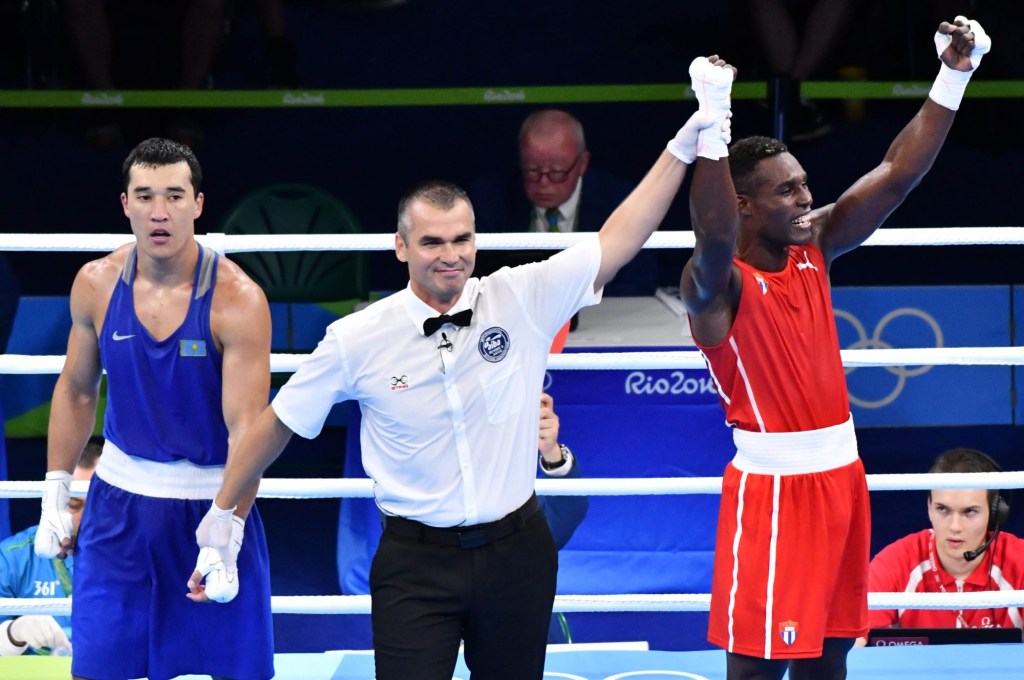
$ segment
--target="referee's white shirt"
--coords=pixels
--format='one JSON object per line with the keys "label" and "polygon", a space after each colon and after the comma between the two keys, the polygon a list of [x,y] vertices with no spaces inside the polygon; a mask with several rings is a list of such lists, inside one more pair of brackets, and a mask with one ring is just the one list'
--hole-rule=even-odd
{"label": "referee's white shirt", "polygon": [[[502,269],[487,277],[469,279],[461,296],[449,314],[472,308],[472,325],[462,328],[447,324],[430,337],[423,336],[423,320],[439,315],[408,288],[330,324],[323,340],[271,402],[278,418],[295,433],[307,438],[316,437],[334,403],[351,399],[359,401],[362,414],[361,443],[364,469],[373,480],[376,502],[384,512],[440,527],[477,524],[497,520],[525,503],[535,488],[539,401],[551,343],[557,332],[578,309],[600,302],[601,292],[592,291],[602,258],[597,234],[543,262]],[[451,351],[440,347],[443,333],[452,344]]]}

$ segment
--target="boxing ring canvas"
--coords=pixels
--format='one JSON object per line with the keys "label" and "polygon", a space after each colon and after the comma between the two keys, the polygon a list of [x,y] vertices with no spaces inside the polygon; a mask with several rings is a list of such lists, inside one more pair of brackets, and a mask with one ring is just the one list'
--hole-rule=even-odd
{"label": "boxing ring canvas", "polygon": [[[1020,671],[1024,646],[1017,644],[991,644],[985,645],[912,646],[856,649],[849,654],[849,679],[903,680],[907,678],[924,677],[940,680],[986,677],[1015,677]],[[725,680],[725,653],[719,650],[687,652],[586,650],[548,653],[544,677],[568,680],[620,680],[628,677],[647,680],[674,680],[680,678],[695,680]],[[275,656],[276,680],[371,680],[374,676],[372,655],[365,652],[341,652],[324,654],[279,654]],[[0,677],[21,680],[67,677],[71,659],[43,657],[0,657]],[[460,657],[453,679],[468,680],[469,673]],[[197,679],[202,676],[182,676],[189,680]]]}

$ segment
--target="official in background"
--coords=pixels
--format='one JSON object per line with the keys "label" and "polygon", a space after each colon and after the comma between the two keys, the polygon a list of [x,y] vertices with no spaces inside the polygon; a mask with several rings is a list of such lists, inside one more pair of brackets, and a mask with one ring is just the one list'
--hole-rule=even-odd
{"label": "official in background", "polygon": [[[901,592],[946,593],[1024,590],[1024,540],[1002,530],[1009,518],[1010,496],[1008,491],[977,489],[933,489],[928,493],[927,510],[931,527],[900,539],[883,548],[871,561],[869,569],[869,592]],[[871,628],[960,628],[1023,627],[1021,608],[927,610],[870,610],[869,623]],[[934,463],[928,473],[959,473],[1000,472],[1001,468],[991,457],[975,449],[955,448],[942,453]]]}

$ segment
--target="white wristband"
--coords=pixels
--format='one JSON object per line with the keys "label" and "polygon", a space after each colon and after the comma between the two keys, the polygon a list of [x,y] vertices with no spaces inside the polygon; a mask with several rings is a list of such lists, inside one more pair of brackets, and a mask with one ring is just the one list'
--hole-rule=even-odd
{"label": "white wristband", "polygon": [[697,153],[699,157],[707,158],[711,160],[718,160],[728,156],[728,148],[723,136],[723,131],[721,126],[717,124],[711,127],[701,130],[698,136]]}
{"label": "white wristband", "polygon": [[210,515],[219,520],[227,520],[233,517],[234,513],[237,508],[237,505],[230,508],[224,509],[220,508],[215,501],[211,503]]}
{"label": "white wristband", "polygon": [[974,71],[960,71],[950,68],[943,63],[931,89],[929,93],[929,98],[944,107],[953,111],[958,110],[968,83]]}

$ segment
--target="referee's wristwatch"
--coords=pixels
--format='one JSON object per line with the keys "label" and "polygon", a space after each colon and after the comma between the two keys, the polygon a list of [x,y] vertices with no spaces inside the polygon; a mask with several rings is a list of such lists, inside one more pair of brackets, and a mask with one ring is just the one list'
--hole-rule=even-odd
{"label": "referee's wristwatch", "polygon": [[559,444],[561,458],[558,462],[550,463],[542,456],[540,456],[540,466],[546,471],[554,471],[571,464],[573,457],[571,450],[565,444]]}

